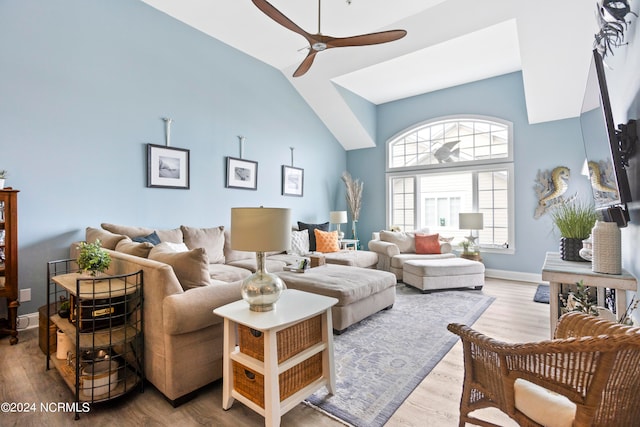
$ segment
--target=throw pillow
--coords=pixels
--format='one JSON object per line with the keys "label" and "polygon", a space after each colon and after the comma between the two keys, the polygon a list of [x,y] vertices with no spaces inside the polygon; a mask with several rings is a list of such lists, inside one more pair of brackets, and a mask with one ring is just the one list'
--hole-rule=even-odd
{"label": "throw pillow", "polygon": [[119,241],[115,248],[116,251],[144,258],[148,257],[150,251],[154,246],[151,242],[136,242],[132,241],[129,237],[125,237],[125,238]]}
{"label": "throw pillow", "polygon": [[338,241],[338,232],[334,231],[328,232],[317,229],[314,230],[316,241],[316,250],[323,253],[327,253],[338,252],[340,248]]}
{"label": "throw pillow", "polygon": [[439,238],[439,234],[425,235],[427,234],[415,233],[415,240],[416,254],[440,254],[441,252]]}
{"label": "throw pillow", "polygon": [[415,253],[415,233],[405,232],[395,232],[384,230],[380,232],[380,240],[396,244],[398,246],[400,253]]}
{"label": "throw pillow", "polygon": [[324,223],[320,224],[310,224],[298,221],[298,230],[308,230],[309,236],[309,251],[316,251],[316,242],[314,230],[318,229],[322,231],[329,231],[329,222]]}
{"label": "throw pillow", "polygon": [[130,237],[133,239],[134,237],[147,236],[155,231],[161,242],[169,241],[170,242],[179,243],[183,241],[182,232],[180,228],[174,229],[156,230],[145,227],[129,226],[106,223],[102,223],[101,226],[104,229],[116,234],[122,234]]}
{"label": "throw pillow", "polygon": [[224,234],[224,227],[220,226],[211,228],[200,228],[190,227],[182,225],[181,228],[184,238],[184,242],[189,249],[202,248],[206,248],[210,263],[225,263],[224,248],[225,239]]}
{"label": "throw pillow", "polygon": [[185,252],[189,251],[189,249],[186,245],[185,243],[181,243],[163,242],[165,243],[173,250],[176,252]]}
{"label": "throw pillow", "polygon": [[303,230],[293,230],[291,233],[291,249],[286,253],[290,254],[303,256],[308,254],[310,250],[309,245],[310,240],[309,237],[309,229]]}
{"label": "throw pillow", "polygon": [[155,231],[145,236],[140,236],[131,238],[132,241],[135,242],[139,243],[143,243],[147,242],[153,245],[156,245],[161,243],[161,241],[156,232]]}
{"label": "throw pillow", "polygon": [[85,241],[93,244],[96,240],[100,240],[102,248],[114,250],[118,242],[125,238],[126,236],[119,234],[115,234],[111,232],[104,230],[88,227],[87,226],[85,236]]}
{"label": "throw pillow", "polygon": [[202,248],[198,248],[185,252],[176,252],[165,242],[154,246],[151,250],[148,258],[154,260],[170,265],[173,269],[176,276],[182,287],[185,291],[192,288],[210,285],[209,262],[206,249]]}

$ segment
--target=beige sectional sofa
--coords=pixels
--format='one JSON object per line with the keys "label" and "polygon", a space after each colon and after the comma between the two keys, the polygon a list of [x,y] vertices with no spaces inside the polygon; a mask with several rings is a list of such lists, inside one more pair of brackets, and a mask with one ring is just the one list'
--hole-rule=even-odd
{"label": "beige sectional sofa", "polygon": [[[201,228],[182,226],[168,231],[103,223],[100,228],[86,228],[86,241],[94,242],[98,238],[109,252],[113,261],[107,273],[114,274],[143,270],[144,297],[145,372],[147,378],[174,405],[180,404],[199,388],[222,377],[223,320],[212,312],[215,308],[240,299],[240,282],[256,270],[255,253],[231,250],[229,233],[222,227]],[[359,259],[353,250],[326,255],[327,262],[346,265],[373,267],[377,264],[377,254]],[[301,255],[284,253],[268,253],[267,270],[277,272],[301,259]],[[349,317],[350,307],[340,308],[347,311],[341,317],[341,327],[349,326],[349,320],[360,320],[366,311],[362,307],[366,302],[362,301],[357,305],[358,315]],[[369,314],[381,309],[377,295],[371,295],[373,303]],[[384,301],[384,308],[393,304],[393,298],[389,294]],[[77,244],[71,245],[71,258],[77,258]],[[355,267],[363,275],[367,270],[373,274],[382,273]]]}

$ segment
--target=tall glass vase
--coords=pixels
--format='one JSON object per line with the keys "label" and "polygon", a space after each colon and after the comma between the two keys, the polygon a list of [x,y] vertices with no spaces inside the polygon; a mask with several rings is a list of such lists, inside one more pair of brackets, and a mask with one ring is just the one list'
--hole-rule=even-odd
{"label": "tall glass vase", "polygon": [[358,239],[357,234],[357,220],[353,220],[352,223],[352,239],[356,240]]}

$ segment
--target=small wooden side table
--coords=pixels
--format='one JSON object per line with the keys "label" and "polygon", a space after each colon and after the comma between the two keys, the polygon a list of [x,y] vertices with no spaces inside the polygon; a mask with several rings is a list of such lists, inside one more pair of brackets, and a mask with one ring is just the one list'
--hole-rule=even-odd
{"label": "small wooden side table", "polygon": [[542,271],[542,279],[550,282],[550,334],[553,339],[558,318],[560,314],[558,300],[561,284],[574,284],[582,280],[585,286],[596,288],[597,304],[604,307],[605,288],[615,289],[616,303],[616,319],[620,319],[627,309],[626,291],[637,291],[637,281],[635,277],[623,269],[620,275],[605,274],[592,272],[592,263],[567,261],[562,260],[559,253],[547,252]]}
{"label": "small wooden side table", "polygon": [[[333,356],[333,343],[331,307],[337,303],[336,299],[287,288],[282,294],[272,312],[252,312],[245,301],[241,300],[215,309],[214,313],[224,318],[223,390],[222,407],[227,411],[236,399],[264,417],[266,426],[280,426],[280,417],[324,385],[332,395],[335,391],[335,370]],[[307,344],[283,360],[283,347],[287,347],[288,342],[283,342],[291,328],[295,328],[296,340],[304,342],[306,333],[317,335],[318,340],[307,340]],[[313,363],[317,375],[309,377],[302,373],[299,387],[295,387],[293,392],[281,399],[281,380],[286,380],[287,384],[298,381],[293,375]],[[263,348],[243,348],[243,328],[250,336],[263,341]],[[305,322],[320,322],[321,332],[309,332]]]}

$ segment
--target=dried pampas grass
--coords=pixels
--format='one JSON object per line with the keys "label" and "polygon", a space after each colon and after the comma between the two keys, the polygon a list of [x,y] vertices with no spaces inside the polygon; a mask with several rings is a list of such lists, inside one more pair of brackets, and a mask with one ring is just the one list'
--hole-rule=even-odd
{"label": "dried pampas grass", "polygon": [[346,186],[346,200],[351,213],[353,221],[358,221],[361,207],[363,190],[363,183],[358,179],[354,180],[350,174],[344,171],[341,178],[344,182]]}

